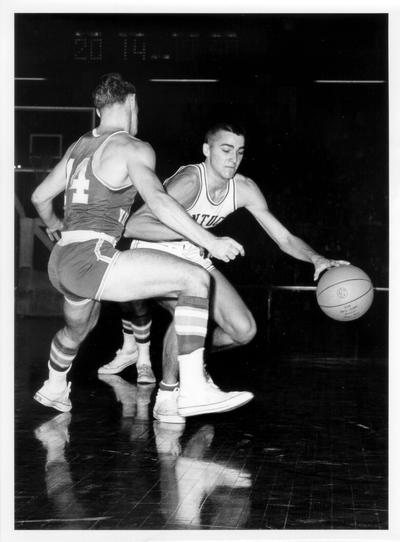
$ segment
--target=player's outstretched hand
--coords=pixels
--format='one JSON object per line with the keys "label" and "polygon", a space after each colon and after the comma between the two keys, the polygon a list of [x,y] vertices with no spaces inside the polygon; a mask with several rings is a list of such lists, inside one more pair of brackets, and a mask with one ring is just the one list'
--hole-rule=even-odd
{"label": "player's outstretched hand", "polygon": [[351,263],[350,262],[343,260],[338,260],[328,259],[322,256],[321,256],[317,258],[316,258],[314,262],[315,271],[314,274],[314,282],[318,279],[320,274],[325,270],[331,267],[337,267],[343,265],[348,265]]}
{"label": "player's outstretched hand", "polygon": [[244,256],[245,253],[242,245],[233,239],[229,237],[216,237],[213,241],[212,245],[208,249],[210,256],[216,258],[225,262],[228,262],[234,259],[239,255]]}

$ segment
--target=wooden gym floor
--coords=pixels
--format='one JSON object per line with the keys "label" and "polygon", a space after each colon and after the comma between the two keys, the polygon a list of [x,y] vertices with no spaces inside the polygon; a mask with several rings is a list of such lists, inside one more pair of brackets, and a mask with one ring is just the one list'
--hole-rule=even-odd
{"label": "wooden gym floor", "polygon": [[[111,358],[120,341],[117,307],[105,303],[98,326],[84,343],[71,371],[73,408],[70,414],[61,414],[35,403],[31,397],[44,380],[50,340],[61,324],[60,318],[19,318],[16,322],[15,364],[15,530],[83,529],[148,530],[303,530],[364,529],[383,530],[388,528],[387,397],[387,293],[378,294],[368,314],[356,322],[337,323],[322,314],[308,294],[277,293],[269,323],[263,306],[254,312],[259,326],[258,335],[248,347],[210,355],[209,371],[222,389],[247,389],[255,392],[255,399],[245,407],[228,413],[188,418],[185,427],[154,423],[151,412],[156,390],[155,386],[137,386],[134,366],[115,377],[99,379],[95,370]],[[160,338],[165,325],[164,316],[156,310],[153,319],[153,362],[155,374],[160,377]]]}

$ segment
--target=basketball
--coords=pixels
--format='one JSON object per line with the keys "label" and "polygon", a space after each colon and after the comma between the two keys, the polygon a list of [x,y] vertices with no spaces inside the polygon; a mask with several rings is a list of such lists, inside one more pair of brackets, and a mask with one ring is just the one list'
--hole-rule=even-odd
{"label": "basketball", "polygon": [[319,306],[323,312],[334,320],[343,321],[349,321],[357,319],[366,313],[372,304],[374,293],[372,282],[367,274],[359,268],[352,265],[345,265],[331,268],[323,274],[318,283],[316,291],[317,301]]}

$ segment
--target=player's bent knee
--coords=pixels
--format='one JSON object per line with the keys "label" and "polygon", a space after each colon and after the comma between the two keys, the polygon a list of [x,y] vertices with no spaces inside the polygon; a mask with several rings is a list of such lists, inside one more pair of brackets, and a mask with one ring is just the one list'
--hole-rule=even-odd
{"label": "player's bent knee", "polygon": [[252,340],[256,334],[257,330],[256,324],[252,315],[248,315],[248,317],[240,319],[235,324],[234,332],[233,337],[236,342],[242,345],[248,344]]}
{"label": "player's bent knee", "polygon": [[210,275],[204,268],[194,265],[190,267],[189,272],[184,275],[185,285],[187,292],[204,297],[208,296],[209,291],[210,287]]}

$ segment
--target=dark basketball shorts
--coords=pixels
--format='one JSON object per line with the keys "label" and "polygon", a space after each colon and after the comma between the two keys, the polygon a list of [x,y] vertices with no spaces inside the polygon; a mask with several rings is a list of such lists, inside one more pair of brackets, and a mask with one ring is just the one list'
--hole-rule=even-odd
{"label": "dark basketball shorts", "polygon": [[[70,303],[80,304],[93,300],[100,301],[107,277],[121,252],[117,250],[112,242],[103,238],[96,238],[84,241],[63,243],[63,239],[56,244],[51,253],[48,266],[49,278],[52,284]],[[76,232],[66,232],[67,234]]]}

